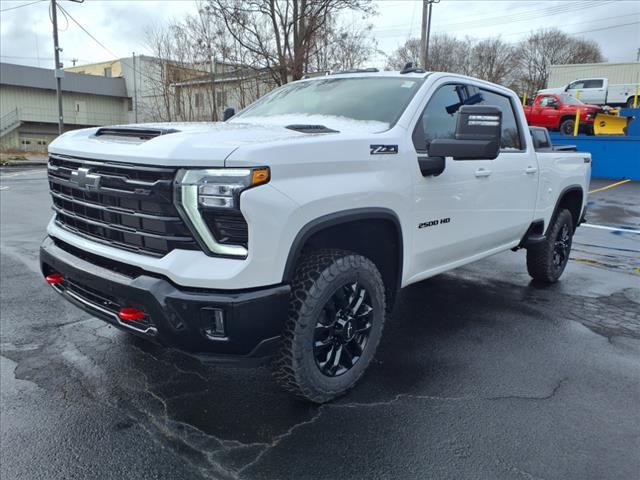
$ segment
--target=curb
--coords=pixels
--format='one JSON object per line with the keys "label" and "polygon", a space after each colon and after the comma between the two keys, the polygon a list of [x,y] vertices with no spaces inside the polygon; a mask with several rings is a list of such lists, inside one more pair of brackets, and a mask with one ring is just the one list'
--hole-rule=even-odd
{"label": "curb", "polygon": [[15,162],[10,162],[0,166],[4,167],[8,167],[35,166],[39,166],[46,167],[47,165],[47,161],[41,161],[43,162],[35,161],[13,161]]}

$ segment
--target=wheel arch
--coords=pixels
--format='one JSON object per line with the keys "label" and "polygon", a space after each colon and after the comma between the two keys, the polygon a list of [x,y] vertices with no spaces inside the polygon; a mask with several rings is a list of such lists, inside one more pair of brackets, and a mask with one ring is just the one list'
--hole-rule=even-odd
{"label": "wheel arch", "polygon": [[387,303],[390,310],[401,285],[404,254],[402,229],[397,213],[386,208],[360,208],[341,211],[325,215],[309,222],[300,229],[290,248],[285,265],[282,282],[288,283],[292,281],[298,260],[305,251],[311,251],[323,248],[337,248],[353,251],[367,257],[376,264],[383,278],[387,295]]}
{"label": "wheel arch", "polygon": [[548,224],[545,230],[545,234],[548,232],[553,220],[561,208],[566,208],[571,212],[574,225],[574,232],[578,226],[582,216],[582,212],[585,196],[583,188],[579,185],[571,185],[566,187],[561,191]]}

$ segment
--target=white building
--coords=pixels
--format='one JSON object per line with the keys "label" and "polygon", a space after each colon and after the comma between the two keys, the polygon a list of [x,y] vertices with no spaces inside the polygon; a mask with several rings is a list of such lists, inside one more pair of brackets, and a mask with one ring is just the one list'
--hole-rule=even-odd
{"label": "white building", "polygon": [[607,78],[610,84],[640,83],[640,62],[629,62],[625,63],[602,63],[580,64],[552,65],[548,83],[548,88],[555,88],[564,86],[577,79],[590,78]]}
{"label": "white building", "polygon": [[[47,146],[58,134],[58,108],[54,70],[4,63],[0,63],[0,150],[46,151]],[[120,78],[103,78],[75,73],[68,73],[61,79],[64,130],[86,127],[123,123],[127,121],[128,111],[131,107],[124,80]]]}

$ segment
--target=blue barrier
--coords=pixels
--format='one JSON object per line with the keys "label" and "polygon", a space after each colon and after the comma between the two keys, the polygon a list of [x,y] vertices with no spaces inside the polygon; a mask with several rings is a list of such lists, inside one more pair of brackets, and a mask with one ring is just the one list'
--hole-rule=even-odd
{"label": "blue barrier", "polygon": [[590,136],[586,135],[566,136],[556,132],[550,132],[552,143],[559,145],[576,145],[578,151],[590,152],[592,156],[592,176],[596,178],[640,180],[640,109],[623,109],[620,113],[624,116],[633,117],[627,128],[627,136],[619,135],[610,135]]}

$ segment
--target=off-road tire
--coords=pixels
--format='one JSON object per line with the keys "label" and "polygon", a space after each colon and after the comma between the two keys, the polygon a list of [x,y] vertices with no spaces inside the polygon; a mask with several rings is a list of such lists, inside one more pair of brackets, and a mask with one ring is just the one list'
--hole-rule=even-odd
{"label": "off-road tire", "polygon": [[559,128],[560,133],[564,135],[573,135],[573,134],[575,127],[575,120],[573,119],[566,119],[560,123]]}
{"label": "off-road tire", "polygon": [[[302,399],[317,403],[324,403],[344,394],[356,384],[373,358],[381,337],[385,319],[385,290],[381,275],[373,262],[363,256],[347,251],[330,249],[318,251],[303,255],[298,262],[292,283],[288,318],[283,332],[281,347],[273,362],[273,377],[280,386]],[[314,331],[318,320],[325,306],[338,289],[355,280],[364,287],[368,293],[373,309],[368,340],[359,359],[351,368],[341,375],[332,377],[324,375],[318,365],[314,356]]]}
{"label": "off-road tire", "polygon": [[[545,241],[528,248],[526,258],[528,274],[534,279],[546,283],[555,283],[561,276],[568,262],[570,252],[573,233],[574,233],[573,218],[569,210],[563,209],[557,212],[548,231]],[[566,257],[560,266],[554,265],[554,249],[563,229],[566,225],[568,229],[568,250],[566,253]]]}

